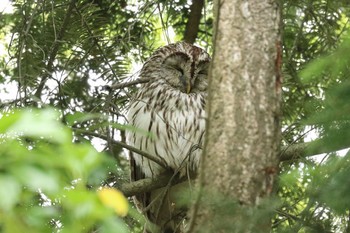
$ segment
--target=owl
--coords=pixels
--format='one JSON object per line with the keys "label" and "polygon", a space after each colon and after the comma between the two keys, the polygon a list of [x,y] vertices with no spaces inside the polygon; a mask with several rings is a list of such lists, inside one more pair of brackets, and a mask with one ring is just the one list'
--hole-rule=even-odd
{"label": "owl", "polygon": [[[203,49],[184,42],[179,42],[162,47],[155,51],[144,64],[140,72],[140,78],[145,78],[151,81],[142,84],[131,101],[127,118],[129,125],[133,126],[134,130],[127,132],[127,138],[128,144],[159,158],[166,163],[166,168],[136,153],[131,153],[130,157],[131,169],[131,180],[134,181],[149,177],[155,178],[164,172],[172,172],[184,176],[191,174],[196,174],[199,165],[201,153],[200,146],[203,142],[205,129],[205,107],[207,92],[210,56]],[[180,227],[186,212],[173,200],[172,194],[178,191],[174,186],[169,190],[157,190],[136,196],[135,201],[140,210],[144,211],[149,221],[158,227],[158,232],[181,232]]]}

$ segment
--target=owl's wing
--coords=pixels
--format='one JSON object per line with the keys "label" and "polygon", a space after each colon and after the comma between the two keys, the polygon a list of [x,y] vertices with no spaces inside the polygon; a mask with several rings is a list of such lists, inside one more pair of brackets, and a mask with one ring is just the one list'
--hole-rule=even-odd
{"label": "owl's wing", "polygon": [[[133,197],[135,205],[140,211],[144,213],[147,218],[146,220],[147,224],[145,226],[144,233],[155,232],[175,232],[173,231],[167,231],[164,229],[166,225],[170,224],[174,225],[173,219],[179,216],[174,216],[173,210],[169,212],[169,207],[173,203],[169,199],[168,194],[166,197],[160,198],[159,197],[164,195],[164,188],[160,188],[151,192],[149,192],[138,194]],[[130,161],[131,177],[131,181],[135,181],[140,180],[146,178],[139,165],[138,166],[131,151],[130,153]],[[181,221],[185,218],[181,215]],[[173,192],[170,189],[169,192]],[[153,200],[156,198],[157,201]],[[175,227],[171,227],[170,229]],[[147,209],[147,211],[144,210]]]}
{"label": "owl's wing", "polygon": [[[147,192],[145,193],[138,194],[133,197],[135,205],[140,210],[138,211],[144,212],[145,208],[147,208],[151,202],[151,192]],[[130,161],[131,177],[131,181],[135,181],[140,180],[145,178],[145,176],[140,167],[136,162],[135,160],[132,152],[130,152]],[[149,210],[144,213],[147,218],[146,220],[147,224],[145,224],[145,228],[143,232],[146,233],[153,232],[157,232],[159,231],[157,227],[157,226],[150,222],[148,220],[153,219],[151,215],[151,211]]]}
{"label": "owl's wing", "polygon": [[[135,160],[132,152],[130,152],[130,159],[131,181],[135,181],[140,180],[145,178],[145,176],[140,167],[136,162]],[[141,194],[138,194],[134,196],[134,200],[137,206],[141,211],[148,205],[147,200],[149,195],[148,195],[145,193]]]}

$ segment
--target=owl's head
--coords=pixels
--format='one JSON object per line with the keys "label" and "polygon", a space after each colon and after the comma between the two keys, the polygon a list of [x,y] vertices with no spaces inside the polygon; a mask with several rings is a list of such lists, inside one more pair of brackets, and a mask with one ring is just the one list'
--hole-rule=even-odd
{"label": "owl's head", "polygon": [[208,84],[208,73],[210,58],[209,54],[202,49],[186,42],[177,42],[179,43],[170,44],[166,46],[162,47],[155,51],[142,68],[140,77],[151,78],[151,82],[157,82],[175,89],[179,90],[184,93],[198,93],[205,92]]}

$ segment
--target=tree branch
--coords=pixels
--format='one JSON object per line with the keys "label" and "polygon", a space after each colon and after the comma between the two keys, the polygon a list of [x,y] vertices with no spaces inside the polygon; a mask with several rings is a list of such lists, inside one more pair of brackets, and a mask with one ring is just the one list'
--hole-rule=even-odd
{"label": "tree branch", "polygon": [[160,188],[166,186],[169,181],[171,177],[171,175],[167,174],[163,174],[163,175],[153,178],[147,178],[140,180],[128,183],[124,183],[119,186],[118,184],[114,185],[126,196],[129,197],[139,194],[151,191],[155,189]]}
{"label": "tree branch", "polygon": [[[112,140],[111,143],[122,147],[129,150],[130,151],[138,154],[156,163],[164,168],[168,168],[168,167],[165,161],[162,159],[152,155],[141,150],[132,146],[126,144],[122,142],[114,140]],[[85,134],[83,135],[88,135],[100,138],[107,141],[108,140],[107,136],[101,135],[97,133],[77,128],[72,128],[76,133]]]}
{"label": "tree branch", "polygon": [[302,143],[295,144],[288,146],[282,148],[279,157],[280,157],[280,161],[284,161],[295,160],[301,158],[309,157],[315,155],[324,153],[328,153],[348,148],[350,147],[350,139],[345,139],[341,141],[335,142],[332,140],[328,138],[322,138],[314,141]]}
{"label": "tree branch", "polygon": [[[326,139],[321,139],[310,142],[302,143],[295,144],[287,147],[284,147],[280,153],[280,161],[288,161],[324,153],[327,153],[343,149],[350,148],[350,140],[346,143],[344,142],[335,146],[329,145],[327,142],[327,147],[319,145],[324,145]],[[124,194],[125,196],[129,197],[134,195],[152,191],[159,188],[165,187],[173,176],[173,173],[165,173],[155,178],[147,178],[129,183],[125,183],[120,185],[116,185],[116,188],[120,189]],[[173,185],[186,181],[188,177],[178,178],[176,176],[172,182]]]}
{"label": "tree branch", "polygon": [[[313,156],[318,154],[327,153],[340,150],[345,149],[350,147],[350,139],[337,143],[330,144],[328,138],[323,138],[310,142],[300,143],[287,146],[283,147],[279,155],[281,162],[295,160],[302,158]],[[116,188],[120,189],[124,194],[125,196],[129,197],[134,195],[152,191],[153,190],[164,187],[168,184],[169,180],[173,177],[173,173],[165,173],[155,178],[147,178],[133,182],[120,184],[116,184]],[[113,140],[112,139],[112,143],[118,145],[131,151],[139,154],[155,162],[161,166],[165,168],[167,167],[164,161],[154,156],[147,153],[136,148],[119,141]],[[73,128],[76,133],[97,137],[102,139],[107,140],[107,137],[94,132],[91,132],[83,129]],[[185,181],[188,177],[184,177],[180,179],[175,177],[171,184],[175,184],[174,185]]]}
{"label": "tree branch", "polygon": [[[285,147],[281,150],[280,157],[281,161],[285,161],[312,156],[318,154],[332,152],[338,150],[345,149],[349,147],[350,143],[344,143],[343,146],[333,147],[319,147],[320,144],[324,143],[324,139],[314,141],[305,143],[300,143]],[[173,174],[169,173],[165,173],[155,178],[147,178],[133,182],[116,185],[116,188],[123,192],[125,196],[130,197],[134,195],[152,191],[159,188],[165,187],[173,176]],[[186,181],[188,177],[178,178],[175,177],[172,183],[174,185]]]}
{"label": "tree branch", "polygon": [[171,180],[171,185],[175,185],[182,182],[187,182],[188,177],[185,177],[179,178],[172,173],[168,172],[169,173],[164,173],[157,177],[153,178],[147,178],[140,180],[128,183],[124,183],[120,185],[116,184],[115,187],[122,191],[125,196],[130,197],[139,194],[152,191],[153,190],[164,187],[168,185]]}
{"label": "tree branch", "polygon": [[71,0],[68,7],[66,14],[59,32],[58,33],[56,38],[51,47],[51,51],[50,52],[48,61],[46,66],[46,70],[44,75],[41,80],[35,93],[34,96],[40,99],[43,88],[47,79],[51,74],[53,70],[53,64],[58,52],[60,44],[62,43],[63,38],[68,26],[69,26],[70,18],[71,15],[76,2],[76,0]]}
{"label": "tree branch", "polygon": [[140,155],[158,164],[164,168],[168,168],[168,167],[165,161],[161,158],[156,157],[150,154],[136,148],[132,146],[131,146],[119,141],[112,140],[112,143],[120,146],[131,151]]}
{"label": "tree branch", "polygon": [[185,41],[192,44],[194,43],[198,33],[201,16],[201,14],[204,4],[204,0],[193,0],[190,9],[190,13],[188,21],[186,25],[186,27],[184,37],[184,41]]}

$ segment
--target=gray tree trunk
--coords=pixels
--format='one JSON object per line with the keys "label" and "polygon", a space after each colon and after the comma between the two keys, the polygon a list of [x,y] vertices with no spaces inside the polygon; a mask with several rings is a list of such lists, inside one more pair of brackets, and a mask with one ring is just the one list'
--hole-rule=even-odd
{"label": "gray tree trunk", "polygon": [[193,208],[190,232],[270,232],[270,217],[267,213],[273,208],[265,208],[268,204],[267,200],[271,193],[278,166],[278,147],[280,143],[280,105],[281,83],[280,70],[281,60],[280,37],[280,12],[277,0],[232,0],[228,1],[216,0],[214,4],[216,16],[216,31],[214,41],[215,46],[210,76],[210,84],[208,108],[208,121],[206,135],[206,141],[199,181],[202,189],[200,198]]}

